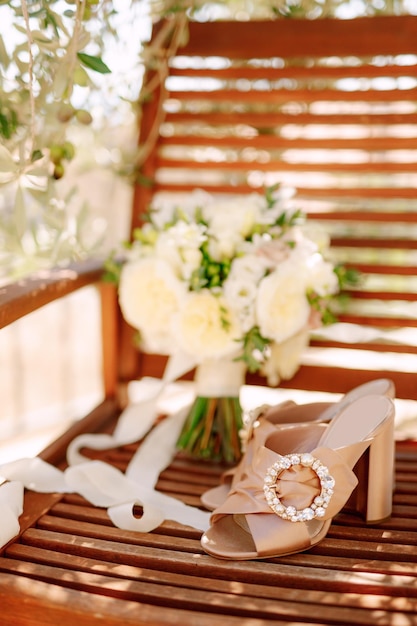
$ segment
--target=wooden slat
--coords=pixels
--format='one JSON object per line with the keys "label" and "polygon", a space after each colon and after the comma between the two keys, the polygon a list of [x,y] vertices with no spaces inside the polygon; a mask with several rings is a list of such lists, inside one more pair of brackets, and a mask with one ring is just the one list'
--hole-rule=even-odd
{"label": "wooden slat", "polygon": [[[360,350],[376,352],[386,352],[389,350],[390,353],[402,353],[417,354],[417,346],[412,346],[408,345],[383,342],[373,341],[375,342],[362,342],[358,344],[355,344],[355,350]],[[310,342],[311,347],[332,348],[340,348],[341,344],[340,342],[328,340],[321,340],[314,337]]]}
{"label": "wooden slat", "polygon": [[370,18],[357,18],[353,20],[334,20],[330,19],[310,20],[279,20],[267,22],[241,22],[234,33],[225,22],[212,22],[208,31],[206,24],[194,22],[190,26],[191,36],[181,51],[182,55],[211,56],[226,56],[232,58],[249,58],[255,53],[257,58],[281,57],[301,57],[323,56],[331,51],[334,56],[346,56],[360,54],[367,56],[383,54],[389,51],[392,55],[405,54],[415,50],[415,43],[417,39],[417,16],[378,16],[378,28],[372,28]]}
{"label": "wooden slat", "polygon": [[247,80],[252,80],[266,79],[270,81],[277,81],[283,78],[313,80],[319,78],[326,78],[337,79],[350,77],[355,78],[398,77],[406,76],[413,77],[417,76],[417,68],[412,65],[373,65],[365,63],[350,65],[346,60],[335,67],[318,64],[311,64],[311,58],[307,68],[305,64],[305,59],[300,59],[299,64],[293,63],[291,67],[275,67],[270,64],[264,67],[245,66],[232,64],[226,68],[220,67],[213,68],[209,67],[210,62],[206,61],[205,66],[196,69],[192,67],[171,67],[169,73],[171,77],[192,78],[221,78],[228,81],[243,78]]}
{"label": "wooden slat", "polygon": [[245,91],[234,89],[228,89],[199,92],[195,91],[174,91],[169,95],[183,102],[192,101],[216,102],[227,101],[242,103],[242,96],[246,105],[252,105],[256,103],[269,104],[280,104],[293,101],[299,101],[308,103],[325,102],[374,102],[390,102],[413,101],[417,100],[417,88],[412,88],[407,90],[399,96],[397,91],[386,91],[369,89],[363,92],[357,91],[326,90],[300,89],[294,94],[290,90],[256,91]]}
{"label": "wooden slat", "polygon": [[[158,158],[157,165],[161,168],[175,168],[180,175],[181,169],[185,171],[202,170],[205,175],[211,170],[220,174],[224,172],[245,172],[252,170],[278,173],[283,172],[317,172],[321,173],[324,171],[346,173],[394,173],[407,172],[414,173],[416,169],[416,162],[394,163],[363,162],[359,163],[329,162],[331,161],[316,163],[308,161],[293,162],[282,161],[270,161],[266,163],[261,161],[238,159],[232,162],[215,161],[210,159],[195,161],[189,158],[180,158],[174,159],[165,156]],[[312,196],[346,196],[375,197],[416,198],[417,192],[415,188],[408,189],[394,188],[387,189],[381,188],[367,189],[347,188],[343,189],[333,188],[329,189],[323,188],[318,190],[313,188],[308,194]],[[169,189],[169,185],[160,184],[158,190]],[[171,185],[174,191],[181,188],[181,183],[175,186]],[[192,189],[197,185],[190,183],[187,188]]]}
{"label": "wooden slat", "polygon": [[405,315],[400,317],[399,316],[384,314],[383,309],[380,314],[368,314],[342,313],[338,315],[338,321],[341,322],[370,326],[389,330],[395,328],[409,327],[413,328],[417,327],[417,320],[409,318]]}
{"label": "wooden slat", "polygon": [[[271,134],[269,135],[263,134],[252,137],[239,136],[220,137],[216,138],[216,145],[220,147],[249,148],[283,150],[292,148],[303,150],[335,150],[366,150],[366,152],[392,150],[417,150],[417,137],[406,138],[386,137],[365,137],[360,139],[350,138],[333,139],[331,138],[293,139]],[[174,137],[161,137],[159,144],[161,147],[176,145],[198,147],[213,145],[213,136],[191,136],[178,134]]]}
{"label": "wooden slat", "polygon": [[[417,188],[389,188],[385,187],[377,188],[339,188],[335,187],[309,188],[304,187],[298,190],[297,197],[307,196],[309,198],[341,198],[373,199],[377,198],[386,199],[394,198],[415,200],[417,196]],[[167,192],[190,192],[198,188],[217,194],[229,194],[233,195],[246,194],[256,192],[261,193],[265,190],[265,185],[250,185],[245,181],[240,181],[231,186],[229,182],[216,183],[208,182],[202,178],[197,184],[191,181],[187,183],[185,182],[172,183],[156,181],[153,187],[154,193]],[[305,166],[307,165],[297,166],[298,165],[287,166],[281,163],[280,170],[297,170],[301,172],[316,171],[323,171],[317,165]],[[207,169],[207,163],[205,168],[201,167],[202,170]],[[378,221],[384,221],[382,216]],[[256,164],[252,169],[257,170]],[[249,170],[248,163],[246,169]],[[188,178],[190,173],[188,169]]]}
{"label": "wooden slat", "polygon": [[[333,220],[345,222],[350,222],[355,221],[359,223],[375,222],[379,222],[380,224],[417,223],[417,216],[414,210],[406,211],[400,210],[395,212],[387,210],[377,212],[360,210],[345,210],[341,209],[340,211],[327,211],[319,212],[309,211],[309,219],[318,219],[326,221]],[[378,231],[374,236],[378,239]],[[380,241],[384,242],[383,237]]]}
{"label": "wooden slat", "polygon": [[[414,372],[403,372],[393,371],[386,368],[373,369],[369,368],[364,369],[353,367],[349,369],[340,364],[339,368],[333,365],[320,367],[311,365],[302,365],[291,381],[281,381],[280,387],[290,389],[297,389],[313,391],[322,391],[326,392],[330,389],[339,393],[346,393],[357,385],[382,377],[395,379],[397,397],[399,398],[415,400],[417,395],[417,384]],[[254,377],[254,383],[260,384],[260,380]],[[251,377],[248,381],[252,382]]]}
{"label": "wooden slat", "polygon": [[[391,239],[385,239],[381,237],[376,238],[356,237],[354,248],[365,248],[369,250],[373,248],[381,249],[402,250],[400,251],[409,250],[417,250],[417,240],[413,239],[408,240],[406,239],[399,239],[395,237]],[[336,236],[331,236],[331,244],[339,248],[348,247],[346,248],[352,247],[352,240],[351,238]]]}
{"label": "wooden slat", "polygon": [[[278,110],[273,113],[266,111],[261,115],[257,112],[245,111],[239,112],[239,120],[241,124],[247,124],[259,128],[278,127],[296,122],[301,125],[313,124],[318,125],[359,125],[366,124],[366,126],[381,125],[408,125],[417,123],[417,113],[405,113],[401,114],[393,113],[359,113],[333,114],[306,112],[302,113],[286,114]],[[218,126],[234,124],[236,120],[236,112],[193,111],[192,118],[196,124],[206,123]],[[190,112],[179,110],[177,111],[168,111],[165,118],[166,122],[173,123],[190,123]]]}

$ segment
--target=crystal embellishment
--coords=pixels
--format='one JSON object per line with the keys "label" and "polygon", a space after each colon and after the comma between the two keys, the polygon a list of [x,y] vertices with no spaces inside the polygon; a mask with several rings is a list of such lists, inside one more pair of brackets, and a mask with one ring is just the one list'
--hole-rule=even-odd
{"label": "crystal embellishment", "polygon": [[243,428],[239,431],[239,435],[241,442],[242,447],[242,451],[245,452],[247,448],[247,446],[253,435],[253,431],[260,425],[259,418],[262,417],[271,406],[272,405],[264,404],[260,406],[247,412],[243,412]]}
{"label": "crystal embellishment", "polygon": [[[315,518],[323,518],[331,498],[334,492],[335,480],[329,473],[328,468],[318,459],[314,457],[309,453],[303,453],[299,454],[291,454],[283,456],[268,469],[264,481],[264,492],[267,503],[274,513],[283,519],[293,522],[301,522],[309,521]],[[282,471],[298,465],[311,468],[317,476],[320,482],[320,493],[316,496],[308,507],[298,510],[293,505],[285,506],[278,497],[276,491],[277,482]]]}

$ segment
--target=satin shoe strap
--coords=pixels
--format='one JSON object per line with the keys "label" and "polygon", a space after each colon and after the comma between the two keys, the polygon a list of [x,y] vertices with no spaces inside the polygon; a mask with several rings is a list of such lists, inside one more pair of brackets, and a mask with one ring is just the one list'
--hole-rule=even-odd
{"label": "satin shoe strap", "polygon": [[[220,516],[231,514],[248,515],[264,513],[270,516],[279,517],[272,509],[265,496],[265,486],[268,473],[271,467],[282,459],[282,456],[265,447],[261,447],[257,452],[252,464],[244,478],[234,485],[226,501],[217,509],[213,512],[212,519],[213,524]],[[298,510],[309,507],[316,497],[320,495],[320,481],[313,469],[309,467],[295,465],[287,469],[280,471],[276,481],[276,490],[277,496],[286,507],[291,506]],[[319,447],[309,453],[314,459],[318,459],[334,482],[334,487],[321,519],[325,520],[330,519],[337,514],[346,502],[357,484],[356,476],[344,460],[342,456],[335,451],[324,447]],[[305,523],[281,520],[290,525]]]}

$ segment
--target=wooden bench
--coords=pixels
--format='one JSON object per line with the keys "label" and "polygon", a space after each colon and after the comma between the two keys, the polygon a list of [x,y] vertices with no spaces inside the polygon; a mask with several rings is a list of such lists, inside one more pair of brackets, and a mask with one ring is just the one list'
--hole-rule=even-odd
{"label": "wooden bench", "polygon": [[[364,272],[364,281],[341,313],[341,320],[378,332],[376,340],[357,343],[314,339],[297,376],[282,387],[339,394],[366,380],[387,375],[395,381],[399,400],[417,400],[413,334],[416,324],[413,311],[417,215],[415,211],[416,123],[415,103],[417,66],[414,56],[398,62],[398,55],[414,54],[417,31],[417,18],[407,16],[342,22],[279,20],[275,22],[190,24],[189,42],[169,61],[169,73],[162,103],[166,114],[152,150],[140,173],[155,182],[152,188],[137,187],[132,227],[138,224],[154,193],[178,194],[200,186],[214,193],[245,193],[277,181],[293,180],[301,203],[311,218],[329,226],[336,254]],[[416,570],[417,442],[398,440],[393,517],[379,526],[367,526],[357,517],[344,510],[336,517],[326,538],[314,549],[296,555],[253,562],[224,562],[209,557],[201,550],[198,530],[167,521],[152,533],[135,533],[114,528],[105,511],[74,495],[26,493],[20,533],[0,553],[0,613],[2,626],[90,626],[95,623],[110,626],[180,624],[195,626],[285,624],[354,624],[407,625],[416,623],[417,603]],[[33,310],[88,284],[96,284],[102,296],[104,397],[101,405],[39,456],[62,469],[68,443],[81,432],[111,432],[126,401],[127,381],[146,375],[160,375],[164,361],[154,355],[142,355],[132,348],[132,331],[121,319],[114,287],[101,282],[102,263],[93,261],[65,270],[53,270],[48,279],[34,277],[0,290],[0,327],[4,327]],[[160,476],[157,489],[198,507],[201,493],[217,483],[224,467],[177,458]],[[139,443],[91,455],[124,470]],[[157,105],[155,99],[144,109],[141,141],[145,140]],[[358,135],[323,137],[331,125],[349,125]],[[393,343],[382,331],[404,330],[406,339]],[[257,58],[276,58],[273,64],[241,61],[255,50]],[[309,150],[326,150],[320,163],[307,159]],[[329,103],[349,103],[348,110],[335,111]],[[348,150],[349,160],[343,163],[334,151]],[[325,174],[326,185],[314,184],[318,174]],[[387,90],[373,88],[384,77]],[[318,101],[327,103],[325,110],[314,107]],[[318,125],[322,127],[318,136],[309,134]],[[330,55],[333,63],[315,60]],[[178,79],[192,81],[184,88]]]}

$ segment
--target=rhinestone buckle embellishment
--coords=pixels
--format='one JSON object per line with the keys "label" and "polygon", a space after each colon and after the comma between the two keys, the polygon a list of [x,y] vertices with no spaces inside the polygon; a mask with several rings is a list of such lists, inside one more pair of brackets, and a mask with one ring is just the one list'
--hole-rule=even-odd
{"label": "rhinestone buckle embellishment", "polygon": [[[264,489],[265,497],[269,506],[273,512],[283,519],[293,522],[305,521],[309,521],[315,518],[321,518],[325,515],[326,509],[334,492],[335,480],[329,473],[328,468],[318,459],[309,453],[304,453],[300,454],[291,454],[283,456],[269,468],[265,476],[264,483]],[[309,506],[303,509],[297,510],[293,505],[285,506],[278,497],[276,493],[276,484],[281,472],[295,465],[299,465],[311,468],[320,480],[320,492]]]}

